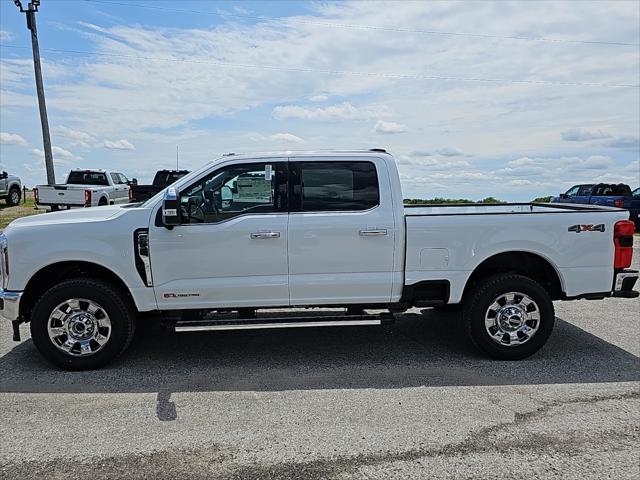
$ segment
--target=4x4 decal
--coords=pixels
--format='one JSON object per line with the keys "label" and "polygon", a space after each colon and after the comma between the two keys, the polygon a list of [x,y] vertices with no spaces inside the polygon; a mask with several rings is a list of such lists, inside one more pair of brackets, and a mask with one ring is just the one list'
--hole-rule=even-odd
{"label": "4x4 decal", "polygon": [[569,227],[567,231],[572,232],[579,233],[584,232],[605,232],[605,224],[599,224],[595,225],[591,224],[584,224],[582,225],[574,225]]}

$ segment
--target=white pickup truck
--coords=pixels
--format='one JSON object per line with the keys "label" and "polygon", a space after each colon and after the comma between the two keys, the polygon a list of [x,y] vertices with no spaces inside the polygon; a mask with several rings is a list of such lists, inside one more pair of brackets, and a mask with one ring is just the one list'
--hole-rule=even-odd
{"label": "white pickup truck", "polygon": [[[393,321],[393,314],[412,307],[460,305],[468,333],[476,346],[492,357],[517,360],[537,352],[549,338],[554,322],[554,300],[639,296],[633,289],[639,272],[630,270],[634,229],[626,210],[594,206],[533,204],[438,206],[405,208],[394,158],[382,150],[350,152],[320,152],[225,156],[184,177],[144,203],[55,213],[14,220],[0,237],[1,272],[0,315],[14,323],[14,336],[19,339],[19,323],[30,322],[31,336],[38,349],[51,363],[69,369],[100,368],[125,350],[131,340],[138,312],[155,312],[179,332],[294,327],[372,325]],[[263,309],[284,309],[292,307],[333,307],[333,316],[283,316]],[[345,314],[335,314],[337,307],[346,309]]]}
{"label": "white pickup truck", "polygon": [[70,171],[65,184],[55,185],[39,185],[34,188],[34,198],[36,206],[45,206],[50,207],[52,211],[74,207],[81,207],[102,206],[128,203],[130,199],[130,181],[121,173],[108,171],[101,169],[75,169]]}

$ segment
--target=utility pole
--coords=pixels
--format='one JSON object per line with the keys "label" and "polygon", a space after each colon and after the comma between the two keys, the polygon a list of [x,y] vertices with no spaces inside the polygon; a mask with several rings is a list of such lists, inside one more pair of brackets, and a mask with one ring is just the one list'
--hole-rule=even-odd
{"label": "utility pole", "polygon": [[26,13],[27,26],[31,33],[35,77],[42,131],[47,181],[49,185],[55,185],[55,175],[53,161],[51,144],[42,76],[40,57],[36,23],[35,14],[38,10],[40,4],[40,0],[33,0],[29,2],[27,8],[24,9],[20,0],[14,0],[15,5],[19,8],[21,13]]}

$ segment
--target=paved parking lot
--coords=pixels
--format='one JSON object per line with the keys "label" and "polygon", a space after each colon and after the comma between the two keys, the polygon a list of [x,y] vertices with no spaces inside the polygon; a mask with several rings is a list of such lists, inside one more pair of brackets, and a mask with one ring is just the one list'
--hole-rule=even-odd
{"label": "paved parking lot", "polygon": [[390,327],[176,334],[145,324],[128,352],[109,368],[100,371],[71,373],[54,370],[40,358],[29,338],[12,343],[9,324],[0,325],[0,478],[178,478],[299,479],[344,478],[370,479],[445,478],[640,478],[640,300],[557,302],[557,327],[547,346],[532,358],[518,362],[491,361],[473,351],[460,333],[455,315],[437,315],[431,310],[411,310]]}

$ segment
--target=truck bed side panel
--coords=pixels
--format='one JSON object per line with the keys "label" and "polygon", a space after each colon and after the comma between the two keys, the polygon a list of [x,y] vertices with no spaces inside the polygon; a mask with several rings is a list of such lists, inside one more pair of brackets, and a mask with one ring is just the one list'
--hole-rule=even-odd
{"label": "truck bed side panel", "polygon": [[[608,292],[612,289],[614,248],[613,239],[613,227],[616,221],[628,219],[628,213],[620,211],[585,211],[581,212],[560,211],[549,213],[513,213],[482,215],[468,215],[462,214],[442,215],[407,216],[406,284],[410,285],[426,280],[450,280],[450,303],[460,302],[467,281],[475,268],[485,260],[499,253],[518,251],[533,253],[546,259],[558,273],[563,290],[567,296],[575,296],[587,293]],[[587,231],[578,233],[568,230],[572,225],[605,225],[605,231]]]}

